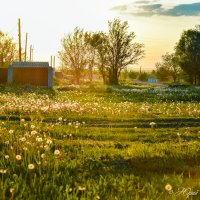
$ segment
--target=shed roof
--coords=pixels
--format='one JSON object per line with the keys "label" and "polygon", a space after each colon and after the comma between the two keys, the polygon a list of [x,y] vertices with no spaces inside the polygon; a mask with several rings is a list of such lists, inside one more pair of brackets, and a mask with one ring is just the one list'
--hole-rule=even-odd
{"label": "shed roof", "polygon": [[49,67],[49,63],[47,62],[18,62],[14,61],[12,64],[12,67]]}

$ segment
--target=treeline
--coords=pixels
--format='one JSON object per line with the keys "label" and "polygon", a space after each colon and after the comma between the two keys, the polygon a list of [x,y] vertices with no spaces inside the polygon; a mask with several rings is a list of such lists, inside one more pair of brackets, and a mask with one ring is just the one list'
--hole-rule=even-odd
{"label": "treeline", "polygon": [[174,48],[174,52],[170,54],[171,53],[166,53],[166,54],[162,56],[162,61],[157,63],[156,64],[156,72],[157,78],[161,81],[168,81],[172,79],[174,83],[178,82],[181,80],[183,80],[192,84],[196,85],[200,85],[200,26],[196,26],[194,29],[190,29],[183,32],[180,39]]}
{"label": "treeline", "polygon": [[[122,22],[117,19],[112,21],[108,21],[108,32],[89,32],[77,27],[72,33],[69,33],[61,39],[61,49],[58,53],[61,63],[62,68],[68,72],[74,77],[73,79],[76,84],[80,84],[83,78],[87,77],[90,82],[92,82],[95,73],[100,75],[104,83],[107,84],[115,85],[119,84],[119,79],[127,68],[138,63],[138,61],[144,57],[144,45],[140,43],[135,42],[135,32],[128,32],[128,21]],[[196,85],[200,85],[200,26],[198,26],[193,29],[190,29],[183,32],[177,44],[175,45],[173,53],[167,53],[161,57],[163,61],[156,63],[156,70],[150,74],[154,76],[159,80],[163,82],[172,82],[176,83],[181,80]],[[0,31],[0,67],[6,67],[17,57],[16,45],[8,35]],[[138,79],[145,80],[149,75],[144,72],[138,75]]]}

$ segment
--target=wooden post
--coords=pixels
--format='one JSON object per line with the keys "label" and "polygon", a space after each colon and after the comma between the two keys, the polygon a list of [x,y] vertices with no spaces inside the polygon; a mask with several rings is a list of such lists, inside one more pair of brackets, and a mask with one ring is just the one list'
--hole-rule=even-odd
{"label": "wooden post", "polygon": [[30,59],[29,59],[31,62],[32,58],[32,45],[30,45]]}
{"label": "wooden post", "polygon": [[50,65],[52,68],[52,57],[51,55],[50,61]]}
{"label": "wooden post", "polygon": [[55,55],[53,58],[53,66],[55,69]]}
{"label": "wooden post", "polygon": [[25,48],[25,61],[26,63],[27,53],[27,45],[28,33],[26,33]]}
{"label": "wooden post", "polygon": [[32,54],[31,52],[32,56],[32,60],[30,61],[33,61],[33,57],[34,53],[33,55],[34,48],[32,46]]}
{"label": "wooden post", "polygon": [[18,32],[19,46],[19,61],[21,61],[21,30],[20,17],[18,20]]}

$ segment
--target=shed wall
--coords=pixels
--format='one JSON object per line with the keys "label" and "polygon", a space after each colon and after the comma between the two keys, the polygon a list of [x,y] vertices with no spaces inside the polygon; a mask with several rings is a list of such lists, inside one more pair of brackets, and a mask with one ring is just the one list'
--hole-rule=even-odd
{"label": "shed wall", "polygon": [[20,85],[24,84],[28,84],[36,86],[48,86],[48,68],[46,67],[42,68],[31,67],[27,68],[23,67],[22,68],[18,67],[20,68],[13,68],[13,83],[16,84],[20,84]]}
{"label": "shed wall", "polygon": [[0,84],[6,84],[7,82],[8,72],[8,68],[0,68]]}

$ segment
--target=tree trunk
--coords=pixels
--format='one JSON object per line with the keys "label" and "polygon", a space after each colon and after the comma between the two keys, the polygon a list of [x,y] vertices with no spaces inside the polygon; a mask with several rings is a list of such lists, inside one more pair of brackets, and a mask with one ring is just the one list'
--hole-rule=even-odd
{"label": "tree trunk", "polygon": [[176,83],[176,81],[177,77],[175,76],[173,76],[173,82]]}
{"label": "tree trunk", "polygon": [[119,84],[118,79],[118,74],[116,69],[111,69],[109,73],[109,85],[118,85]]}
{"label": "tree trunk", "polygon": [[81,74],[79,70],[76,70],[75,74],[76,84],[78,84],[79,86],[80,82]]}
{"label": "tree trunk", "polygon": [[89,66],[89,70],[88,77],[90,82],[94,81],[93,80],[93,66]]}
{"label": "tree trunk", "polygon": [[195,85],[197,85],[197,76],[195,74],[194,77]]}

